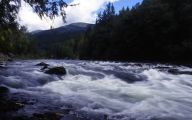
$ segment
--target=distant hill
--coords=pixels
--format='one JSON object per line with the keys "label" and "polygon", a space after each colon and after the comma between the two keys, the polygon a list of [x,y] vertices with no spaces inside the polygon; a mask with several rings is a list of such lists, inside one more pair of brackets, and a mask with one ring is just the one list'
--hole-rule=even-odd
{"label": "distant hill", "polygon": [[[80,36],[90,27],[91,27],[95,26],[92,24],[84,23],[78,22],[80,23],[73,23],[68,25],[53,29],[41,31],[40,30],[31,32],[32,37],[35,42],[37,43],[38,47],[41,51],[45,53],[49,52],[50,55],[50,51],[55,51],[56,47],[55,49],[55,45],[57,48],[63,46],[61,47],[65,47],[70,43],[68,42],[73,42],[77,40],[79,40]],[[56,53],[54,52],[51,56],[55,57]],[[59,54],[60,51],[58,50],[57,50]],[[63,56],[62,54],[61,56]],[[58,57],[57,55],[56,57]]]}
{"label": "distant hill", "polygon": [[36,34],[43,31],[44,30],[37,30],[30,32],[30,34]]}
{"label": "distant hill", "polygon": [[53,29],[41,31],[40,30],[32,32],[32,36],[37,40],[44,41],[48,41],[46,42],[51,41],[51,42],[53,41],[55,42],[68,39],[73,38],[80,34],[85,32],[86,31],[88,27],[92,27],[93,25],[94,24],[82,23],[78,22],[80,23],[73,23],[68,25]]}

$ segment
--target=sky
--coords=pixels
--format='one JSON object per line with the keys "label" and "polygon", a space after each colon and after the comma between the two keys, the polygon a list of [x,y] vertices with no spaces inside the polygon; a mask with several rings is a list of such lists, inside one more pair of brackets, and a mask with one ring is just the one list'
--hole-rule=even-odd
{"label": "sky", "polygon": [[66,18],[67,23],[64,24],[62,18],[60,17],[55,18],[53,21],[49,20],[49,18],[40,19],[36,13],[34,13],[31,7],[23,1],[22,2],[21,8],[20,8],[18,20],[20,24],[26,26],[28,29],[28,31],[43,30],[50,29],[50,26],[52,26],[55,28],[66,25],[72,23],[76,22],[95,23],[96,18],[99,11],[103,10],[105,7],[106,3],[111,2],[113,3],[115,7],[117,12],[124,7],[131,7],[135,5],[136,3],[141,2],[143,1],[141,0],[64,0],[69,4],[79,4],[79,5],[74,7],[70,7],[66,8],[67,17]]}

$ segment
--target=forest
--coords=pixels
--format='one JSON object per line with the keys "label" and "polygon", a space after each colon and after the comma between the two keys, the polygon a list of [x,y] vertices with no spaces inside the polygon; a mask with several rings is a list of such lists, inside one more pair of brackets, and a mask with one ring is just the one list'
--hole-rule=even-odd
{"label": "forest", "polygon": [[[64,42],[60,42],[64,44],[59,44],[50,49],[53,51],[57,51],[57,53],[62,53],[59,48],[61,48],[61,45],[65,47],[70,49],[70,53],[60,54],[58,58],[65,58],[71,56],[71,59],[81,59],[104,60],[131,61],[141,61],[178,62],[190,62],[192,59],[191,54],[192,56],[192,0],[143,0],[143,2],[137,4],[131,8],[124,8],[117,13],[112,3],[108,3],[103,11],[99,13],[94,27],[90,27],[80,36],[76,42],[70,42],[70,44],[65,44]],[[11,16],[9,24],[3,25],[1,21],[0,37],[0,51],[4,53],[23,54],[25,55],[30,54],[30,56],[38,56],[39,51],[39,47],[26,32],[25,27],[18,27],[18,25],[14,23],[15,19],[13,15],[9,15]],[[42,55],[41,57],[48,57],[50,56]],[[47,44],[41,43],[45,46]],[[15,28],[11,25],[14,24]],[[5,11],[9,13],[11,11]],[[5,16],[3,13],[1,16]]]}
{"label": "forest", "polygon": [[112,4],[108,4],[103,12],[98,15],[98,18],[94,29],[89,29],[86,33],[84,37],[81,42],[82,45],[81,48],[80,58],[85,59],[115,60],[120,60],[124,61],[128,60],[133,61],[145,61],[178,62],[190,62],[192,59],[191,54],[192,56],[192,1],[190,0],[144,0],[143,3],[137,5],[132,8],[124,8],[118,13],[120,14],[115,14],[115,9]]}

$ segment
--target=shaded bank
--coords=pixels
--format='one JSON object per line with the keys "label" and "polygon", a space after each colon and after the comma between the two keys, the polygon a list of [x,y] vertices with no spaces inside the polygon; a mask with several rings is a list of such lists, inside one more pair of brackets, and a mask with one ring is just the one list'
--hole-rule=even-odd
{"label": "shaded bank", "polygon": [[8,55],[1,53],[0,54],[0,62],[7,61],[11,61],[13,56],[14,55]]}

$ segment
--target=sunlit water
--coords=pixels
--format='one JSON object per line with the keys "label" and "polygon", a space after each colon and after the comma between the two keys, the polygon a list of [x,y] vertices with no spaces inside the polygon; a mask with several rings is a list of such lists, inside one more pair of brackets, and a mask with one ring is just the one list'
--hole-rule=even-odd
{"label": "sunlit water", "polygon": [[[19,61],[7,63],[7,69],[0,69],[0,84],[9,87],[13,94],[17,94],[18,98],[26,98],[34,104],[28,105],[17,113],[29,115],[36,112],[56,111],[61,112],[69,105],[74,112],[81,113],[85,116],[95,116],[95,120],[97,118],[102,119],[102,115],[107,115],[108,119],[117,120],[149,120],[153,119],[180,120],[192,120],[192,75],[183,74],[173,75],[166,70],[171,69],[178,69],[182,71],[192,71],[192,69],[184,66],[178,66],[155,64],[145,64],[125,63],[106,62],[74,61],[38,60],[34,61]],[[68,72],[66,76],[47,75],[42,70],[41,72],[40,67],[34,65],[42,61],[54,66],[64,66]]]}

